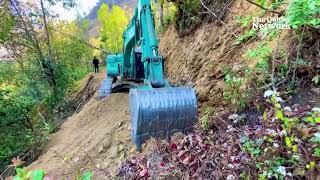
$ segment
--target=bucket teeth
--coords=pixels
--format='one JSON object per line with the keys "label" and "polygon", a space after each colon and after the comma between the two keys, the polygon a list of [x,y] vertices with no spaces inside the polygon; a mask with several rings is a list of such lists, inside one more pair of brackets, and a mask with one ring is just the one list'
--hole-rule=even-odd
{"label": "bucket teeth", "polygon": [[150,89],[131,89],[129,95],[132,129],[132,138],[138,149],[140,149],[143,142],[152,137],[157,138],[165,139],[169,140],[172,135],[177,132],[185,133],[192,130],[197,118],[197,101],[195,93],[191,88],[181,87],[177,88],[169,87],[168,88]]}

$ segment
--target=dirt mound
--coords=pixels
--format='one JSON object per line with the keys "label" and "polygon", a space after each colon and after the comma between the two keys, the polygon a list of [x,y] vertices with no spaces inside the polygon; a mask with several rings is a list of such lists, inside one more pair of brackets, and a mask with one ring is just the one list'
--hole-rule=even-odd
{"label": "dirt mound", "polygon": [[[96,100],[97,93],[90,98],[79,113],[67,119],[58,132],[50,136],[49,142],[40,158],[28,167],[30,169],[42,169],[46,171],[48,175],[54,178],[63,177],[74,176],[76,172],[87,170],[93,171],[96,177],[101,174],[105,177],[110,175],[114,175],[119,163],[125,160],[128,154],[133,154],[135,149],[130,137],[130,117],[128,107],[128,94],[113,94],[109,97],[102,100]],[[92,82],[90,87],[94,87],[101,82],[100,80],[102,76],[98,74],[98,77],[89,78],[87,82]],[[86,97],[80,101],[86,103]],[[92,92],[86,88],[82,91]],[[88,95],[88,93],[78,93],[84,95]],[[88,87],[86,84],[84,87]]]}

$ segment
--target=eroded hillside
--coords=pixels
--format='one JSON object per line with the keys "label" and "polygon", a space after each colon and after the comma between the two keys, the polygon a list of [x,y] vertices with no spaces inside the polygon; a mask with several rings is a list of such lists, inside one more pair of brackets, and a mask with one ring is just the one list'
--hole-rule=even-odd
{"label": "eroded hillside", "polygon": [[[238,19],[248,17],[261,16],[261,9],[258,7],[243,0],[236,0],[231,4],[229,12],[224,20],[224,23],[220,24],[216,22],[208,23],[204,23],[192,33],[184,37],[180,37],[174,25],[170,26],[168,30],[164,34],[161,39],[160,46],[160,50],[166,61],[166,65],[167,75],[170,81],[175,84],[183,84],[193,86],[197,91],[199,100],[202,104],[202,107],[209,106],[213,106],[218,113],[226,114],[230,108],[230,103],[223,98],[223,93],[226,88],[224,84],[225,68],[229,68],[235,72],[240,72],[243,67],[250,66],[254,66],[257,62],[247,60],[244,55],[250,49],[257,48],[259,44],[266,38],[260,34],[241,44],[237,43],[238,38],[247,32],[249,27],[242,27]],[[280,36],[280,41],[284,41],[287,33],[283,31]],[[271,47],[275,47],[276,41],[275,39],[269,42]],[[247,26],[251,27],[251,23]]]}

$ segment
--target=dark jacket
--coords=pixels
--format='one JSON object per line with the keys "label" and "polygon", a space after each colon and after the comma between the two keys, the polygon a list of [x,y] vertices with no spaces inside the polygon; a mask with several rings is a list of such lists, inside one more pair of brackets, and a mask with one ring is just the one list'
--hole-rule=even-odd
{"label": "dark jacket", "polygon": [[99,67],[99,60],[95,58],[95,60],[94,58],[92,62],[93,64],[93,65],[97,67],[98,65]]}

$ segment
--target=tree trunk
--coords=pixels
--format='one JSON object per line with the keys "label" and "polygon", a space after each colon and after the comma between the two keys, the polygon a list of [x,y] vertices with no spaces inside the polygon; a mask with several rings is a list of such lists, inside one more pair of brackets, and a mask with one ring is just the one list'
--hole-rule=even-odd
{"label": "tree trunk", "polygon": [[52,87],[54,95],[57,93],[56,82],[54,74],[53,58],[51,42],[50,37],[46,15],[43,0],[40,0],[42,14],[43,14],[44,27],[45,29],[47,43],[48,49],[48,62],[46,59],[47,71],[47,72],[49,79],[50,86]]}
{"label": "tree trunk", "polygon": [[47,42],[49,57],[51,61],[52,59],[52,50],[50,38],[48,27],[47,22],[45,11],[44,7],[43,0],[40,0],[41,8],[43,16],[44,24],[45,31],[47,38]]}
{"label": "tree trunk", "polygon": [[163,25],[163,4],[161,3],[160,2],[158,6],[160,7],[158,7],[159,9],[158,8],[159,14],[159,21],[161,28]]}

